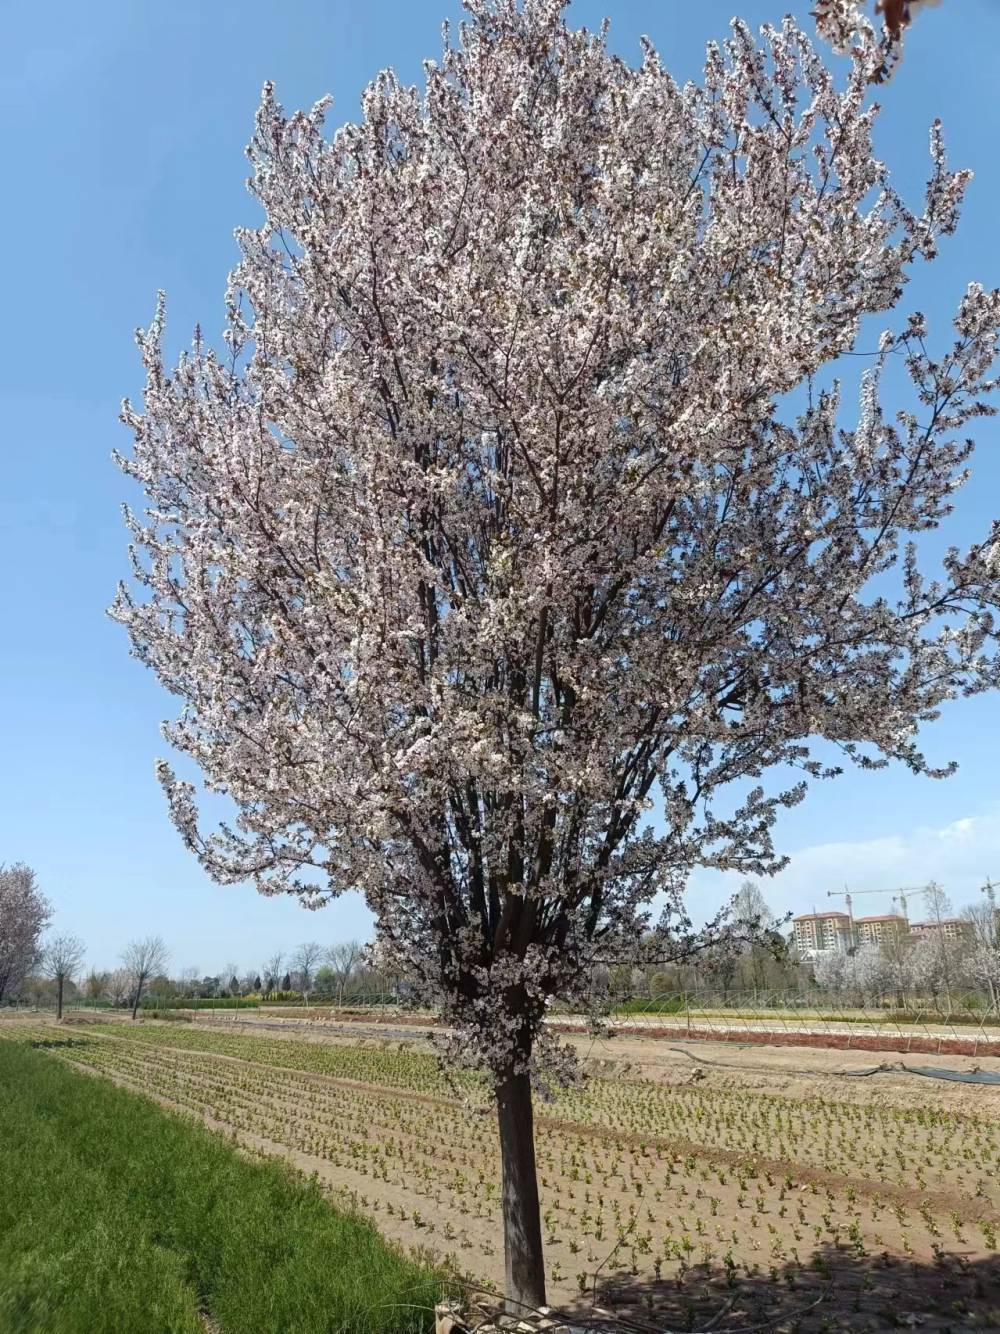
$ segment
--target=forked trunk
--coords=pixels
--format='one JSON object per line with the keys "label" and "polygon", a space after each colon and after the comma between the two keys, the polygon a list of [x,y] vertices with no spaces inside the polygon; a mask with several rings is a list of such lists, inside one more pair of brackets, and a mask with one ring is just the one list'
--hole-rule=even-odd
{"label": "forked trunk", "polygon": [[506,1295],[509,1314],[526,1315],[532,1309],[545,1305],[545,1282],[533,1126],[532,1096],[528,1074],[509,1074],[497,1089],[498,1118],[502,1171],[502,1198],[505,1253]]}

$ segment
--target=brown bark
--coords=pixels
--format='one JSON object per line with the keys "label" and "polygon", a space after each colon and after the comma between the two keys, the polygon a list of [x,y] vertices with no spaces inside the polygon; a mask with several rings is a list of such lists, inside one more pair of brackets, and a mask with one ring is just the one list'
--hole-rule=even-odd
{"label": "brown bark", "polygon": [[533,1126],[532,1094],[528,1075],[511,1073],[504,1078],[497,1090],[498,1118],[502,1171],[502,1200],[505,1250],[506,1294],[509,1314],[526,1315],[532,1309],[545,1305],[545,1280]]}

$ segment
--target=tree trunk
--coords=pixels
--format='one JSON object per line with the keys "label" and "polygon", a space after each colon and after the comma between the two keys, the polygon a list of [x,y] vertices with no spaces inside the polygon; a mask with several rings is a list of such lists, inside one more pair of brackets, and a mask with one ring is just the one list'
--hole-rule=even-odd
{"label": "tree trunk", "polygon": [[63,991],[64,981],[61,975],[57,978],[57,1022],[61,1022],[63,1015]]}
{"label": "tree trunk", "polygon": [[497,1090],[498,1118],[502,1171],[502,1199],[505,1253],[506,1293],[509,1314],[528,1315],[530,1309],[545,1306],[545,1280],[533,1127],[533,1113],[530,1080],[527,1074],[508,1074]]}
{"label": "tree trunk", "polygon": [[142,992],[142,983],[140,982],[137,986],[133,1005],[131,1018],[134,1022],[136,1019]]}

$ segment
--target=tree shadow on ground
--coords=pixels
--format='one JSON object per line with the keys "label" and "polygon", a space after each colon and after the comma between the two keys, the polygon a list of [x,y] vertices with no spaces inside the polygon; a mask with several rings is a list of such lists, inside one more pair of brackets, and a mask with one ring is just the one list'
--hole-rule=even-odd
{"label": "tree shadow on ground", "polygon": [[662,1281],[650,1281],[622,1271],[597,1275],[596,1284],[563,1311],[579,1318],[595,1317],[598,1309],[620,1318],[626,1331],[710,1331],[721,1334],[767,1329],[778,1334],[830,1334],[834,1331],[873,1331],[908,1328],[937,1332],[1000,1330],[1000,1256],[970,1260],[958,1250],[951,1250],[928,1263],[885,1254],[863,1256],[831,1246],[817,1252],[809,1262],[762,1268],[759,1273],[731,1272],[720,1266],[692,1265],[683,1277],[664,1274]]}

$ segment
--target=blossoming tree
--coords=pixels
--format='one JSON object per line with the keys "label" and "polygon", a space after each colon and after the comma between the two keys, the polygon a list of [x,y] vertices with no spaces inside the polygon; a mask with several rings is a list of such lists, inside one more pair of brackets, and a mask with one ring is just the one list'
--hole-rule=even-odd
{"label": "blossoming tree", "polygon": [[23,862],[7,866],[0,863],[0,1003],[15,994],[40,957],[40,939],[52,915],[51,906],[38,887],[35,872]]}
{"label": "blossoming tree", "polygon": [[[609,54],[604,34],[568,29],[558,0],[467,0],[470,18],[416,91],[386,71],[366,90],[361,121],[324,136],[324,105],[287,117],[266,86],[249,152],[264,225],[238,233],[242,257],[230,281],[225,356],[201,340],[169,371],[162,352],[163,308],[139,339],[147,376],[142,409],[124,405],[135,448],[121,466],[147,493],[146,516],[131,514],[134,578],[114,606],[138,656],[182,702],[166,736],[239,811],[234,823],[203,832],[193,785],[158,767],[179,832],[213,875],[318,904],[353,888],[375,915],[382,957],[436,994],[455,1033],[453,1054],[490,1072],[499,1110],[508,1297],[538,1305],[545,1290],[532,1129],[531,1080],[553,1057],[543,1031],[547,1000],[574,996],[594,959],[624,958],[654,924],[668,938],[686,876],[696,864],[762,876],[782,864],[771,842],[775,815],[841,766],[901,763],[931,774],[915,735],[946,699],[995,684],[996,529],[924,580],[912,540],[946,516],[972,450],[963,428],[985,408],[1000,319],[1000,297],[972,286],[962,300],[950,349],[931,353],[920,314],[880,338],[853,426],[839,430],[840,394],[823,369],[854,345],[862,317],[897,304],[910,268],[955,227],[966,176],[948,171],[936,126],[926,203],[910,212],[873,152],[866,87],[883,54],[873,29],[858,27],[840,85],[792,21],[756,39],[738,22],[724,48],[709,47],[703,85],[678,87],[647,43],[636,69]],[[879,383],[886,365],[905,367],[913,391],[895,416],[883,411]]]}

